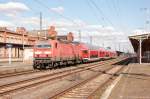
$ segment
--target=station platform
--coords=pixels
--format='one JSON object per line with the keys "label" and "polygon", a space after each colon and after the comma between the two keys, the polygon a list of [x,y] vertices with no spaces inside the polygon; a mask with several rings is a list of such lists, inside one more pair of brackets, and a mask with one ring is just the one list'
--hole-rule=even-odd
{"label": "station platform", "polygon": [[32,70],[33,69],[32,64],[33,63],[25,62],[13,62],[10,64],[7,62],[2,62],[4,63],[0,63],[0,74],[12,73],[17,72],[23,71]]}
{"label": "station platform", "polygon": [[[0,63],[7,63],[9,60],[9,58],[0,58]],[[11,61],[14,62],[20,62],[24,59],[20,58],[12,58]]]}
{"label": "station platform", "polygon": [[118,78],[119,79],[118,82],[116,78],[116,82],[117,81],[116,85],[112,88],[111,93],[107,96],[110,96],[106,98],[109,99],[150,99],[150,93],[149,95],[150,91],[150,63],[145,63],[141,64],[135,63],[131,63],[133,64],[129,64],[129,65],[124,72],[122,72],[120,76],[119,75],[120,79]]}

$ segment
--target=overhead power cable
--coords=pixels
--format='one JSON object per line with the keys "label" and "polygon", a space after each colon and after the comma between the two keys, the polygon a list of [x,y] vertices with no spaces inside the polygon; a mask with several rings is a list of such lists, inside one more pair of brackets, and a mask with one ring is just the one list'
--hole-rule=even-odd
{"label": "overhead power cable", "polygon": [[89,0],[85,0],[87,4],[91,10],[91,11],[95,17],[97,21],[97,22],[101,23],[102,21],[107,24],[107,23],[102,15],[100,20],[100,18],[94,10],[94,9]]}
{"label": "overhead power cable", "polygon": [[115,13],[116,11],[116,15],[119,22],[118,21],[119,24],[119,26],[122,30],[123,28],[122,27],[123,23],[122,25],[122,20],[120,8],[118,2],[118,0],[112,0],[113,4],[112,2],[114,9],[115,11],[116,9]]}
{"label": "overhead power cable", "polygon": [[93,4],[93,5],[98,11],[100,14],[101,15],[103,16],[104,20],[111,24],[113,27],[115,26],[109,19],[107,16],[105,16],[103,12],[99,6],[97,6],[97,4],[92,0],[89,1]]}
{"label": "overhead power cable", "polygon": [[[69,17],[67,16],[63,16],[65,15],[52,11],[50,12],[52,12],[67,20],[71,22],[75,25],[80,26],[79,24]],[[36,2],[40,5],[47,9],[49,12],[50,10],[49,6],[48,6],[39,0],[33,0]]]}

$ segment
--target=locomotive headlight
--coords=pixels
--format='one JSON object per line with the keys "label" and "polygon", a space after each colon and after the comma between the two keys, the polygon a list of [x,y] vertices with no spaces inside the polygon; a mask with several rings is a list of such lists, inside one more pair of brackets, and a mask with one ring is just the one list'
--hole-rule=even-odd
{"label": "locomotive headlight", "polygon": [[39,51],[36,51],[35,54],[41,54],[43,52]]}
{"label": "locomotive headlight", "polygon": [[44,54],[51,54],[51,51],[45,51]]}

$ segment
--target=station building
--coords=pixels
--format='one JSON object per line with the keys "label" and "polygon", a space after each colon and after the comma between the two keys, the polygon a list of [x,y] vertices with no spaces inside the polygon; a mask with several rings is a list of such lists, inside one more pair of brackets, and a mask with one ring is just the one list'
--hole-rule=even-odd
{"label": "station building", "polygon": [[139,35],[129,36],[129,40],[130,40],[135,52],[136,52],[137,56],[137,61],[140,63],[144,62],[145,63],[150,63],[150,34],[143,34]]}
{"label": "station building", "polygon": [[28,31],[23,27],[18,27],[17,26],[16,31],[14,31],[10,30],[5,27],[0,27],[0,62],[3,61],[8,61],[10,53],[9,50],[11,46],[11,56],[12,60],[19,61],[19,60],[21,61],[26,58],[28,58],[28,56],[32,56],[30,57],[32,58],[28,59],[32,61],[33,57],[33,46],[37,40],[43,40],[49,37],[53,37],[53,36],[57,38],[57,39],[68,40],[73,40],[73,35],[70,31],[67,36],[65,35],[58,36],[54,26],[50,26],[48,29],[42,30],[36,30]]}
{"label": "station building", "polygon": [[17,31],[13,31],[9,30],[5,27],[0,27],[0,60],[5,60],[5,59],[7,60],[9,56],[9,48],[11,45],[11,55],[12,59],[22,59],[23,57],[23,52],[25,48],[29,48],[33,46],[35,41],[39,39],[40,38],[34,35],[28,33],[24,27],[19,27],[15,30]]}

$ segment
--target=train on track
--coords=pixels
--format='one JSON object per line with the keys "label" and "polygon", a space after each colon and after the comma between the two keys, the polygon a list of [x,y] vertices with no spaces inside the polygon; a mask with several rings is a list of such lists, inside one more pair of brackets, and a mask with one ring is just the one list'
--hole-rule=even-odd
{"label": "train on track", "polygon": [[45,40],[43,41],[39,41],[35,44],[34,49],[34,61],[33,68],[36,69],[41,68],[39,69],[53,68],[57,66],[67,65],[72,64],[82,63],[96,61],[111,58],[113,58],[117,56],[117,53],[114,51],[110,51],[102,49],[97,49],[94,50],[87,47],[86,44],[77,42],[71,42],[55,40]]}
{"label": "train on track", "polygon": [[72,39],[72,35],[70,32],[68,39],[69,40],[56,39],[52,39],[40,40],[35,43],[34,48],[34,55],[33,68],[36,69],[40,69],[53,68],[57,67],[66,66],[72,64],[84,63],[89,62],[96,61],[104,59],[113,58],[117,56],[117,53],[114,51],[106,50],[101,48],[99,49],[93,49],[89,48],[86,44],[79,42],[73,42]]}

